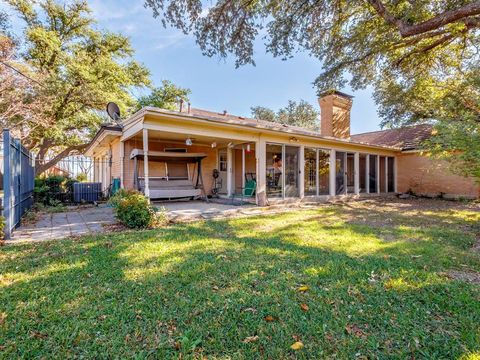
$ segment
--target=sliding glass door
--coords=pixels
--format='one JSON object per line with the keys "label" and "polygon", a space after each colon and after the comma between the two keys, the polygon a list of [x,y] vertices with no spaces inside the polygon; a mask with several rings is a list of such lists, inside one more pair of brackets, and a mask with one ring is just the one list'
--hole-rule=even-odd
{"label": "sliding glass door", "polygon": [[330,151],[321,149],[309,148],[305,148],[304,180],[305,184],[305,188],[304,192],[305,196],[329,195],[329,167]]}
{"label": "sliding glass door", "polygon": [[305,157],[304,179],[305,185],[305,191],[304,189],[305,196],[313,196],[317,195],[317,150],[310,148],[305,148],[304,159]]}
{"label": "sliding glass door", "polygon": [[285,162],[285,179],[284,177],[285,185],[285,191],[284,198],[299,197],[299,147],[289,146],[284,146]]}
{"label": "sliding glass door", "polygon": [[274,144],[266,144],[266,178],[267,196],[270,198],[280,198],[299,197],[299,147]]}

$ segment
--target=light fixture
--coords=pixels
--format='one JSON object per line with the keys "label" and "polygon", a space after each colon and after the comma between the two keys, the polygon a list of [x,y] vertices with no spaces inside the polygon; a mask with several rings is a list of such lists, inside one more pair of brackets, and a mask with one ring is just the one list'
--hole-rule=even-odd
{"label": "light fixture", "polygon": [[295,137],[290,137],[289,141],[290,139],[290,142],[298,142],[298,139]]}
{"label": "light fixture", "polygon": [[216,148],[217,147],[217,143],[215,142],[214,141],[211,145],[212,148]]}
{"label": "light fixture", "polygon": [[227,148],[234,148],[235,144],[234,144],[231,142],[229,142],[227,146],[229,147]]}
{"label": "light fixture", "polygon": [[246,151],[248,153],[250,153],[251,149],[251,148],[250,144],[247,144]]}
{"label": "light fixture", "polygon": [[192,140],[188,137],[185,142],[187,146],[192,146]]}

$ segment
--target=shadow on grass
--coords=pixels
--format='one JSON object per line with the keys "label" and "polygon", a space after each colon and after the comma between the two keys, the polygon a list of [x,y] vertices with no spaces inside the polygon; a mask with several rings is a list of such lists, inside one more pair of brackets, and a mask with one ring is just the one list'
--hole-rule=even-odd
{"label": "shadow on grass", "polygon": [[[358,354],[368,357],[413,357],[450,358],[479,350],[480,305],[478,287],[451,281],[438,273],[447,266],[458,266],[465,261],[465,246],[470,240],[459,230],[433,227],[418,229],[397,227],[389,228],[345,223],[337,209],[314,211],[257,218],[178,225],[161,230],[119,234],[32,246],[5,248],[1,264],[2,276],[0,300],[0,357],[47,357],[51,354],[67,357],[145,357],[176,358],[181,354],[188,357],[275,358],[317,358],[335,355],[350,358]],[[296,354],[288,348],[295,340],[301,340],[306,347]],[[468,263],[479,270],[479,259],[472,255]],[[383,231],[388,231],[393,239],[385,241]],[[245,342],[246,337],[258,336],[254,342]],[[304,292],[297,291],[302,284],[310,288]],[[8,255],[25,254],[8,261]],[[308,311],[302,311],[300,304],[308,304]],[[265,321],[269,315],[274,321]]]}

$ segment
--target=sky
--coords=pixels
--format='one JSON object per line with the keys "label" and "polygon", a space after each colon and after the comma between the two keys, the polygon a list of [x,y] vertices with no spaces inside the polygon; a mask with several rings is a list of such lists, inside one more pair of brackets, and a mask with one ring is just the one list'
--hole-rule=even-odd
{"label": "sky", "polygon": [[[283,61],[268,54],[260,41],[255,49],[256,66],[247,65],[236,69],[233,58],[222,59],[203,56],[193,37],[182,34],[179,30],[163,27],[159,19],[154,19],[151,10],[143,7],[143,0],[87,0],[98,22],[97,27],[114,32],[119,32],[129,37],[136,52],[135,58],[149,68],[155,85],[160,85],[163,79],[170,80],[179,86],[191,89],[190,99],[192,106],[219,112],[226,110],[231,114],[247,117],[251,115],[250,107],[259,105],[277,110],[287,104],[288,100],[297,100],[304,99],[319,109],[316,93],[312,83],[321,72],[321,62],[303,53],[297,53],[293,59]],[[371,89],[353,92],[348,88],[340,89],[354,96],[351,118],[351,134],[377,130],[380,122]],[[19,25],[15,20],[14,27]]]}

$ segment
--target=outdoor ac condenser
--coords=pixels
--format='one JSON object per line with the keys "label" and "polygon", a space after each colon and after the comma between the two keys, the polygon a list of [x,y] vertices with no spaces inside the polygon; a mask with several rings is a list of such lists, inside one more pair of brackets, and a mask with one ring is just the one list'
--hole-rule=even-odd
{"label": "outdoor ac condenser", "polygon": [[80,183],[73,183],[73,199],[75,203],[90,202],[95,202],[101,200],[102,187],[102,183],[85,182]]}

